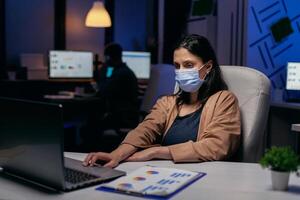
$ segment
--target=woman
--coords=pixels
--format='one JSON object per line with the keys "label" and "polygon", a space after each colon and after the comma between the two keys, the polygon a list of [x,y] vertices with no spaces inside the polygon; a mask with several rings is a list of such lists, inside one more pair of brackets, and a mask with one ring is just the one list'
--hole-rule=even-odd
{"label": "woman", "polygon": [[237,99],[234,94],[226,90],[228,88],[222,78],[220,69],[214,51],[206,38],[198,35],[190,35],[183,38],[177,47],[174,52],[174,63],[176,75],[176,81],[180,88],[178,94],[163,97],[157,101],[150,113],[138,127],[131,131],[117,149],[110,153],[99,152],[97,153],[90,153],[85,159],[83,164],[93,166],[98,159],[107,162],[104,166],[111,167],[115,167],[122,161],[145,161],[153,159],[163,159],[172,160],[175,162],[199,162],[226,159],[233,155],[239,146],[240,138],[240,113]]}

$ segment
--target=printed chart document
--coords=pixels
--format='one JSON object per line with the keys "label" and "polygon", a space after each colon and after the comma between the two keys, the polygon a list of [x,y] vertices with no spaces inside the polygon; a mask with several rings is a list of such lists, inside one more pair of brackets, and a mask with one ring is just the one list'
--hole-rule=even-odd
{"label": "printed chart document", "polygon": [[126,176],[117,179],[107,184],[101,186],[96,190],[104,190],[118,192],[123,192],[128,194],[137,195],[159,197],[166,197],[171,196],[181,189],[206,175],[206,173],[200,172],[196,172],[185,170],[171,168],[167,168],[151,166],[146,166],[139,168]]}

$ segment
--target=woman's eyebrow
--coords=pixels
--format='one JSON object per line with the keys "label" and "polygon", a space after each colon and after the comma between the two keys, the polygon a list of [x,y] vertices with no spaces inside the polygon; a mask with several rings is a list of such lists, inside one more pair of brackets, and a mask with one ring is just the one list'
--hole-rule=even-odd
{"label": "woman's eyebrow", "polygon": [[193,63],[195,62],[189,59],[186,60],[182,62],[185,64],[189,63]]}

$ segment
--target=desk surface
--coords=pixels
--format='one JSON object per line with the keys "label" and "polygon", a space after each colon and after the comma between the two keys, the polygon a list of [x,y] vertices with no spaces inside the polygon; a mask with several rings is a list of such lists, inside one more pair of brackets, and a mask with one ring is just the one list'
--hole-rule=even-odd
{"label": "desk surface", "polygon": [[291,109],[300,110],[300,103],[295,103],[280,101],[273,101],[270,106],[272,107],[279,108],[284,108]]}
{"label": "desk surface", "polygon": [[[285,192],[273,191],[271,189],[271,179],[269,170],[264,170],[257,164],[226,162],[213,162],[186,164],[174,164],[170,161],[151,161],[149,162],[130,162],[121,164],[117,169],[123,170],[127,172],[131,172],[137,168],[148,164],[157,166],[172,167],[182,169],[202,171],[207,173],[207,176],[194,183],[179,193],[175,195],[172,199],[243,199],[295,199],[299,200],[300,194],[300,179],[294,174],[291,175],[290,180],[289,191]],[[0,176],[0,199],[23,199],[33,200],[44,199],[70,199],[74,200],[81,199],[93,199],[97,200],[108,199],[112,200],[115,199],[141,199],[141,198],[118,194],[113,193],[96,191],[95,188],[99,186],[93,186],[88,188],[66,193],[57,193],[46,191],[37,187],[27,184],[21,181],[12,180],[6,177]],[[82,160],[86,154],[74,153],[66,153],[65,155],[72,158]]]}

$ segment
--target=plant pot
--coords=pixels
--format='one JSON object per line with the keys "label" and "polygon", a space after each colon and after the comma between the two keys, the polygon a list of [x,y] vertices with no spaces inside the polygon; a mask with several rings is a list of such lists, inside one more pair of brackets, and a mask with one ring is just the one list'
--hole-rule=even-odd
{"label": "plant pot", "polygon": [[273,190],[287,190],[288,186],[289,179],[290,173],[291,172],[283,172],[271,170],[271,172],[272,186]]}

